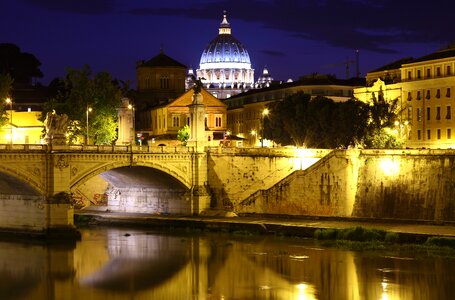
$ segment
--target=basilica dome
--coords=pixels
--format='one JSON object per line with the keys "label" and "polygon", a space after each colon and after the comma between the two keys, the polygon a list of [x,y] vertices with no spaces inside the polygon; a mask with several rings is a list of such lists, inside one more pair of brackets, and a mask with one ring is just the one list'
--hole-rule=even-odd
{"label": "basilica dome", "polygon": [[213,39],[204,50],[201,56],[200,63],[200,67],[197,71],[197,75],[208,88],[217,88],[246,89],[252,86],[254,82],[254,71],[251,67],[251,62],[248,52],[241,42],[238,41],[231,33],[231,28],[225,13],[223,19],[220,25],[218,36]]}

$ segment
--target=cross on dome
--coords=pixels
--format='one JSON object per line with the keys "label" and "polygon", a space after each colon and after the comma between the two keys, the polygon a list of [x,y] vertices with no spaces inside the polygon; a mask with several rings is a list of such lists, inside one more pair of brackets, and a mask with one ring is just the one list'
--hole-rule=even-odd
{"label": "cross on dome", "polygon": [[223,19],[221,23],[220,22],[219,34],[231,34],[231,28],[229,22],[227,20],[227,13],[225,9],[223,12]]}

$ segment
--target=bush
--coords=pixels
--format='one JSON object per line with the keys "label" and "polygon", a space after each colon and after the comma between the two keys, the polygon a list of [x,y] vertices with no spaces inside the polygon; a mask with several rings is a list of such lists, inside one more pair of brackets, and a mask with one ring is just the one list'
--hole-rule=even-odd
{"label": "bush", "polygon": [[314,234],[314,237],[319,240],[335,240],[337,239],[338,231],[337,229],[317,229]]}
{"label": "bush", "polygon": [[429,246],[433,246],[446,247],[455,248],[455,238],[441,237],[428,237],[425,243],[425,245]]}
{"label": "bush", "polygon": [[399,234],[394,232],[387,232],[385,236],[384,241],[387,243],[392,243],[390,244],[397,243],[398,243],[400,239]]}
{"label": "bush", "polygon": [[338,229],[319,229],[315,231],[314,237],[319,240],[339,240],[358,241],[362,242],[369,241],[384,241],[386,234],[385,230],[367,229],[359,226],[354,228]]}

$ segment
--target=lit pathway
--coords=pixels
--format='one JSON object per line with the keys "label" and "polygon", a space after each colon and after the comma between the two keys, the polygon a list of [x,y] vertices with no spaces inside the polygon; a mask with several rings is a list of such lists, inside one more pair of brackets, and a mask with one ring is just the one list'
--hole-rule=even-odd
{"label": "lit pathway", "polygon": [[367,228],[382,229],[387,231],[413,235],[424,235],[450,236],[455,237],[455,223],[448,223],[441,225],[432,224],[428,222],[395,221],[383,220],[378,221],[363,219],[354,219],[316,218],[278,217],[221,217],[199,216],[190,217],[186,216],[166,216],[150,214],[106,212],[90,210],[77,210],[74,215],[89,215],[95,217],[97,221],[101,222],[156,226],[187,227],[203,228],[208,229],[225,228],[233,230],[250,229],[265,233],[283,233],[311,237],[316,229],[337,228],[339,229],[360,226]]}

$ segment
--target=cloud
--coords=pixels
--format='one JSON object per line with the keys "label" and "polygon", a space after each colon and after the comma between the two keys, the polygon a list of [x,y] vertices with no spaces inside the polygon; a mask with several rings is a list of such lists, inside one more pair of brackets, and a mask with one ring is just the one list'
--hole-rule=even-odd
{"label": "cloud", "polygon": [[434,0],[430,2],[425,1],[405,0],[396,1],[390,0],[375,1],[371,0],[308,0],[304,1],[296,0],[253,0],[249,1],[239,0],[213,0],[210,4],[192,1],[185,8],[171,7],[158,8],[154,7],[145,7],[133,9],[127,12],[134,15],[147,16],[155,15],[164,16],[182,16],[201,19],[220,19],[220,15],[224,8],[228,10],[229,17],[249,22],[255,22],[260,24],[265,28],[282,31],[293,37],[307,39],[324,42],[332,46],[353,49],[369,50],[380,53],[395,53],[394,45],[398,43],[446,43],[455,39],[455,33],[449,30],[453,25],[451,24],[454,5],[451,0]]}
{"label": "cloud", "polygon": [[74,13],[81,14],[87,14],[92,15],[108,13],[114,11],[116,4],[116,0],[22,0],[26,3],[34,5],[48,10],[55,11]]}

